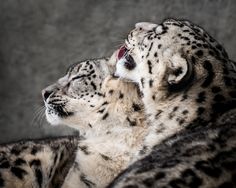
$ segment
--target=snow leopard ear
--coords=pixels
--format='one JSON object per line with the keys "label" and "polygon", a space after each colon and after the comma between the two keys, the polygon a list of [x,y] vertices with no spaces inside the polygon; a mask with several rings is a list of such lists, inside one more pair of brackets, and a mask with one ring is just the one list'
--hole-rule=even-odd
{"label": "snow leopard ear", "polygon": [[167,81],[170,87],[174,88],[183,85],[181,86],[186,86],[185,84],[188,82],[191,77],[193,73],[192,66],[190,62],[184,57],[179,53],[176,53],[172,54],[168,61],[167,72]]}

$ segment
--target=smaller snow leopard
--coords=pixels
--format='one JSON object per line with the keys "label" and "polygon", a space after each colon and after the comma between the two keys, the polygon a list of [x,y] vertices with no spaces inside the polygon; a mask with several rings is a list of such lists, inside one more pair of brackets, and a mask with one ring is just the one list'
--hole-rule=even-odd
{"label": "smaller snow leopard", "polygon": [[142,147],[143,139],[146,129],[147,131],[143,109],[143,104],[140,98],[140,94],[136,85],[132,83],[127,83],[112,76],[115,69],[115,54],[110,60],[106,58],[78,62],[72,65],[68,70],[66,75],[53,84],[42,91],[46,109],[47,120],[53,125],[62,124],[72,127],[80,131],[80,137],[67,137],[54,139],[36,140],[1,145],[0,152],[0,187],[9,188],[26,188],[63,187],[68,188],[79,187],[100,188],[104,187],[113,180],[115,176],[129,165],[131,161],[135,160],[137,151]]}
{"label": "smaller snow leopard", "polygon": [[116,75],[122,78],[134,81],[139,84],[140,89],[143,94],[143,100],[148,121],[149,127],[148,133],[145,139],[143,150],[141,150],[140,155],[148,155],[145,159],[138,162],[127,170],[113,185],[113,187],[201,187],[235,187],[236,165],[236,157],[235,120],[228,124],[220,123],[214,123],[219,116],[231,109],[236,108],[236,64],[228,58],[227,54],[223,47],[206,32],[202,28],[187,21],[182,21],[169,19],[160,24],[148,23],[145,22],[136,24],[135,29],[131,31],[125,41],[125,45],[121,48],[118,54],[118,61],[116,67]]}
{"label": "smaller snow leopard", "polygon": [[124,169],[135,159],[137,151],[142,147],[143,139],[147,129],[145,121],[145,117],[143,111],[143,104],[140,98],[140,94],[138,88],[135,84],[124,82],[112,76],[115,69],[116,53],[109,59],[101,59],[84,61],[71,66],[65,76],[61,78],[54,84],[43,90],[43,95],[46,108],[46,116],[48,121],[53,125],[64,124],[79,130],[81,135],[81,139],[78,144],[75,161],[66,178],[62,186],[67,188],[74,187],[92,187],[101,188],[106,186],[120,171]]}

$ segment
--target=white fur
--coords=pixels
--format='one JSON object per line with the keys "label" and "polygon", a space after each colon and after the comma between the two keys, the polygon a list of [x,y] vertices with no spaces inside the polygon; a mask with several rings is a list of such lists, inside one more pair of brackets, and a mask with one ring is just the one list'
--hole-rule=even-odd
{"label": "white fur", "polygon": [[[109,71],[113,69],[115,59],[112,55],[110,62],[101,61],[100,69],[95,71],[100,71],[102,76],[107,77],[103,82],[101,92],[106,96],[105,98],[96,96],[96,94],[93,98],[87,97],[96,107],[91,108],[86,100],[80,99],[73,99],[68,96],[63,96],[63,100],[67,101],[65,108],[69,111],[75,112],[73,115],[65,118],[60,118],[55,114],[47,115],[48,121],[53,124],[63,124],[79,130],[84,139],[79,142],[75,163],[68,174],[63,185],[64,188],[69,188],[86,187],[84,183],[81,180],[80,176],[85,175],[86,179],[96,184],[97,188],[105,187],[116,175],[138,157],[136,154],[142,146],[144,137],[147,129],[146,127],[145,118],[142,110],[139,112],[134,113],[132,107],[133,103],[142,104],[142,103],[138,95],[136,86],[131,83],[126,83],[118,79],[115,79],[109,76]],[[136,121],[137,125],[132,127],[126,117]],[[105,101],[109,104],[104,106],[105,109],[103,114],[97,112],[104,107],[102,105]],[[87,154],[79,148],[86,146],[89,154]],[[103,117],[105,113],[109,113],[108,117],[104,120]],[[109,158],[109,160],[105,160],[100,156],[103,155]],[[124,96],[121,100],[119,96],[122,92]],[[109,94],[109,90],[113,90],[113,95]],[[59,79],[61,85],[63,80],[64,79]],[[58,93],[60,96],[60,91]]]}

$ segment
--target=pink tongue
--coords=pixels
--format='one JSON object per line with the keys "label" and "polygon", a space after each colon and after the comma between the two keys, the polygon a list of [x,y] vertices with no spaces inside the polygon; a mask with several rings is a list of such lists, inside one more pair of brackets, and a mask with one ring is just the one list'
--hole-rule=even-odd
{"label": "pink tongue", "polygon": [[118,60],[122,58],[126,52],[128,50],[124,47],[126,46],[122,46],[119,50],[118,54],[117,58],[118,56]]}

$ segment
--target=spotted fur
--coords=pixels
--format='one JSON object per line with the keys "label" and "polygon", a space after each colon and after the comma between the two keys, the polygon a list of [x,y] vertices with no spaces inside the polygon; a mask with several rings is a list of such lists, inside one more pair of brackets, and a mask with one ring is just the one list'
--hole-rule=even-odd
{"label": "spotted fur", "polygon": [[66,176],[74,161],[75,157],[75,152],[77,148],[79,138],[75,137],[61,137],[59,138],[38,140],[26,141],[21,141],[16,143],[0,144],[0,187],[9,188],[26,188],[30,187],[39,188],[50,187],[52,188],[61,186]]}
{"label": "spotted fur", "polygon": [[26,141],[21,143],[7,144],[2,147],[0,155],[0,187],[9,188],[19,187],[26,188],[63,187],[68,188],[81,187],[90,188],[94,187],[99,188],[105,187],[108,183],[112,181],[117,174],[124,169],[134,160],[138,157],[137,151],[142,148],[143,139],[147,129],[143,109],[143,104],[140,98],[140,94],[137,86],[132,83],[127,83],[112,76],[115,68],[115,55],[110,59],[106,59],[89,60],[73,64],[68,70],[66,75],[58,80],[56,83],[49,86],[42,91],[43,97],[45,103],[47,120],[54,125],[63,124],[79,130],[81,136],[72,140],[68,138],[59,139],[54,141],[47,142],[43,140],[39,144],[33,141],[31,142]]}
{"label": "spotted fur", "polygon": [[64,182],[62,187],[68,188],[79,187],[94,187],[101,188],[106,186],[119,172],[127,167],[131,161],[135,160],[137,151],[142,148],[143,139],[145,134],[146,129],[145,117],[143,111],[143,104],[139,95],[138,88],[135,84],[124,82],[110,75],[114,74],[115,64],[115,54],[109,59],[104,59],[90,60],[78,63],[69,68],[67,74],[52,85],[43,90],[43,94],[45,103],[47,120],[53,125],[64,124],[72,127],[80,131],[81,139],[78,144],[75,160]]}
{"label": "spotted fur", "polygon": [[232,188],[236,187],[236,129],[236,110],[232,110],[222,115],[216,122],[210,123],[204,127],[200,125],[195,129],[186,129],[160,143],[154,147],[149,155],[131,165],[116,178],[108,187],[111,188],[130,188],[163,187],[177,188],[181,187],[192,188],[209,188],[213,187],[226,188]]}
{"label": "spotted fur", "polygon": [[[114,183],[112,187],[216,187],[221,185],[221,187],[236,187],[234,179],[236,167],[233,170],[223,169],[222,163],[218,161],[213,165],[212,163],[208,164],[214,157],[221,154],[230,163],[235,163],[235,122],[231,124],[220,124],[219,129],[214,123],[219,116],[236,106],[236,99],[234,95],[236,91],[236,64],[228,58],[228,56],[223,47],[206,32],[201,28],[187,21],[181,21],[169,19],[158,25],[150,23],[138,23],[128,36],[125,42],[126,51],[123,57],[119,58],[116,67],[116,75],[122,78],[128,79],[138,83],[140,89],[143,94],[143,100],[150,127],[149,126],[148,134],[145,139],[144,148],[140,155],[148,155],[144,160],[139,162],[127,170],[129,173],[121,177],[121,182]],[[223,147],[219,147],[220,143],[217,143],[215,139],[222,136],[224,133],[231,136],[222,140]],[[133,69],[126,69],[125,62],[132,58]],[[183,156],[185,149],[192,149],[188,156]],[[139,174],[141,175],[135,175],[139,168],[146,168]],[[198,151],[196,146],[200,146],[199,153],[194,154],[194,150]],[[213,151],[208,148],[209,144],[214,147]],[[228,128],[232,129],[232,135],[229,134]],[[153,181],[154,178],[160,179],[160,181]],[[223,152],[230,152],[229,156]],[[214,165],[218,166],[216,169]]]}

